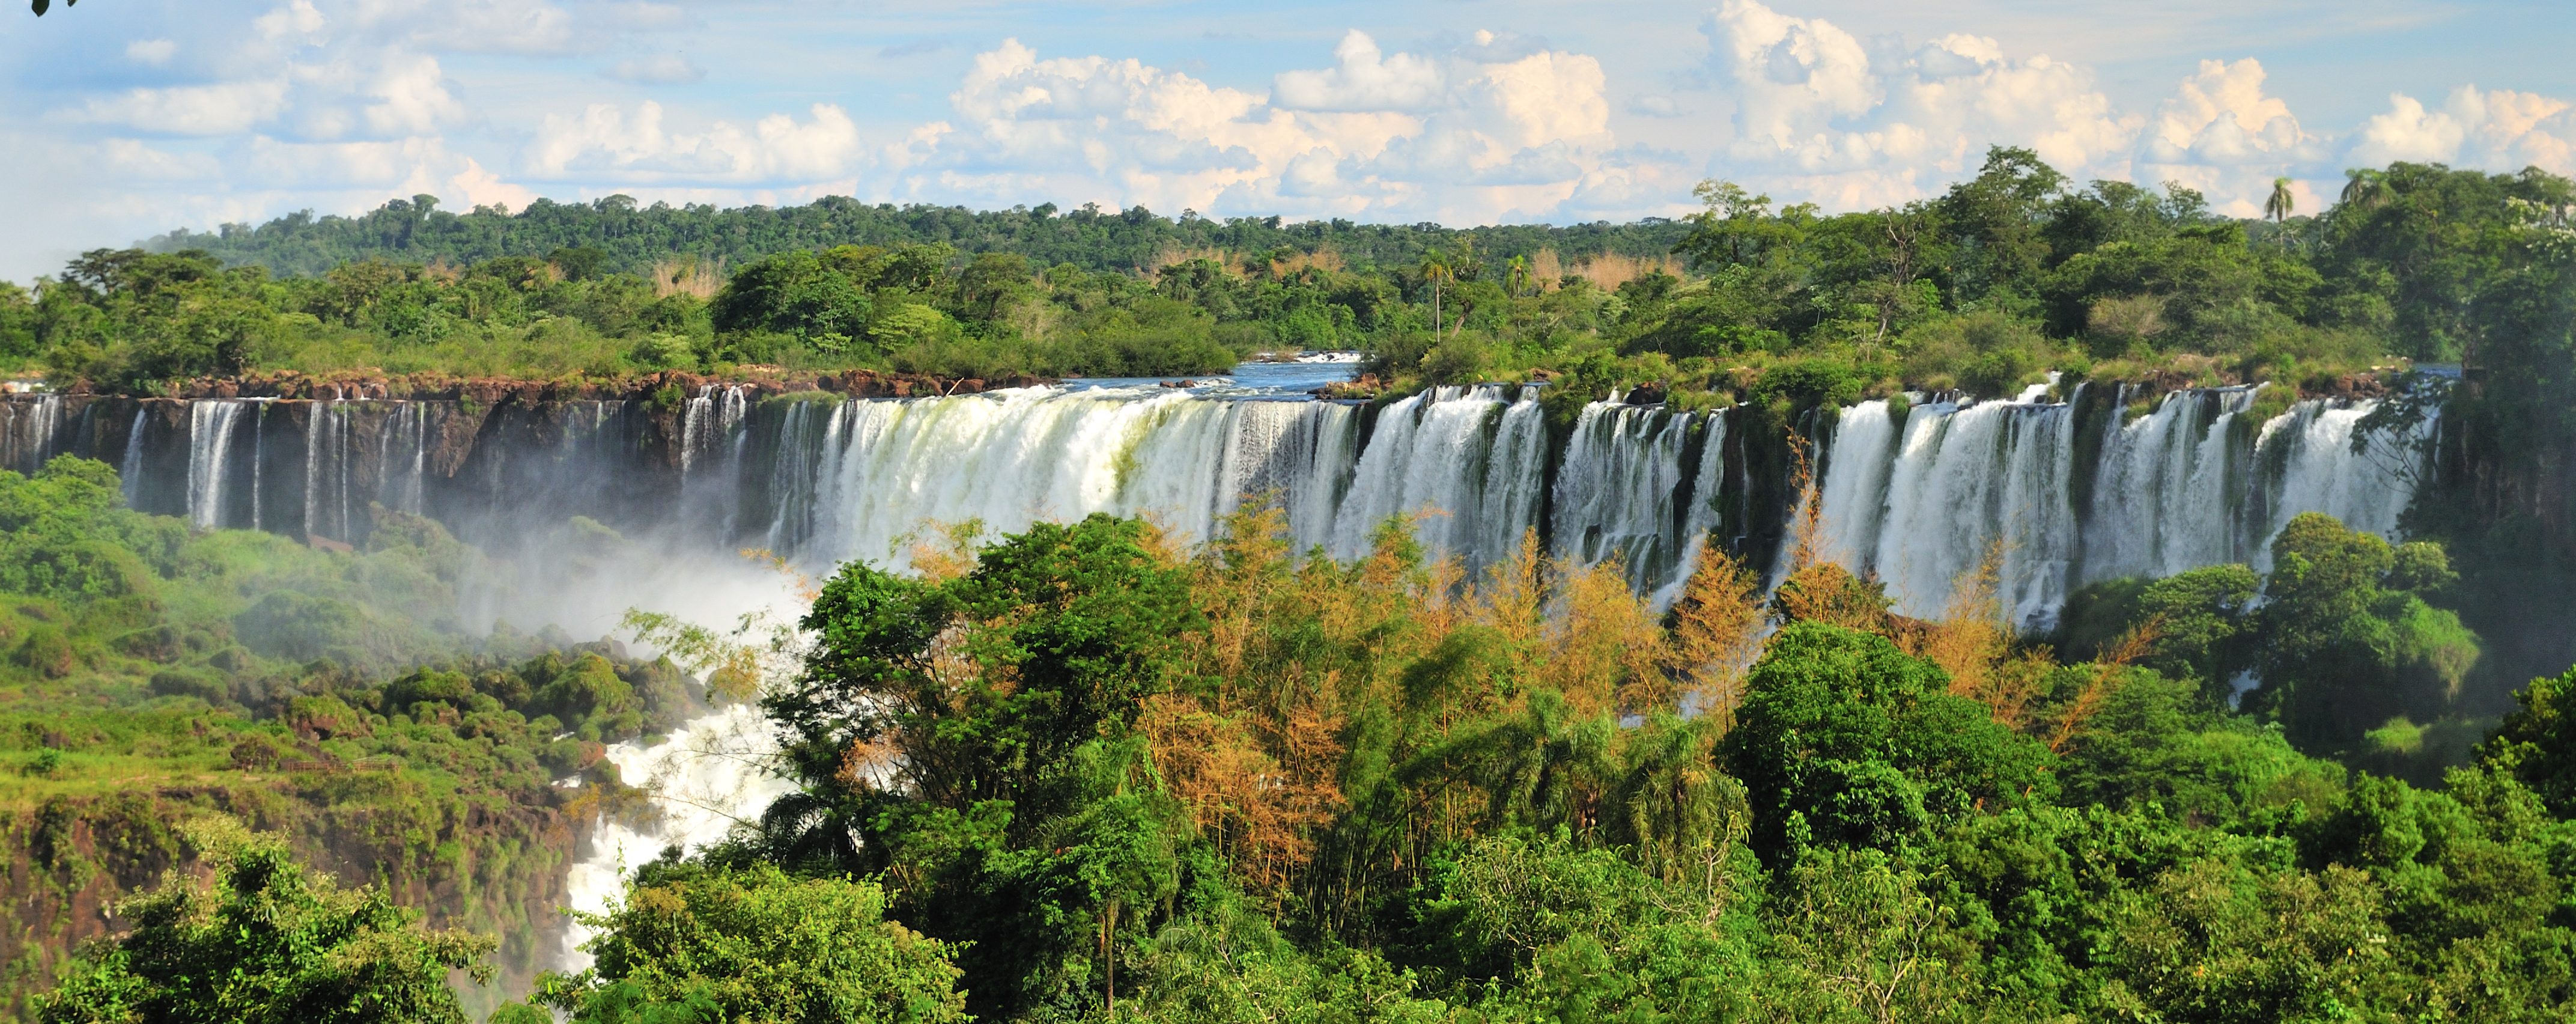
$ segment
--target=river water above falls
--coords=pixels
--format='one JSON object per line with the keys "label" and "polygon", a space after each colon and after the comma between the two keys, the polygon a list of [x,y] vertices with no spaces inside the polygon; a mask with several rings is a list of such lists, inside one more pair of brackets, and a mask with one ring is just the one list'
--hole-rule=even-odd
{"label": "river water above falls", "polygon": [[[2004,604],[2024,627],[2046,627],[2071,590],[2093,580],[2263,559],[2268,539],[2295,513],[2323,510],[2358,528],[2392,534],[2422,471],[2420,435],[2351,443],[2369,403],[2306,402],[2256,423],[2250,388],[2176,391],[2135,415],[2124,387],[2079,387],[2062,403],[2036,388],[2013,402],[1869,401],[1809,419],[1799,440],[1742,408],[1695,413],[1609,401],[1586,405],[1554,440],[1536,386],[1446,387],[1374,407],[1311,399],[1308,390],[1349,375],[1349,364],[1255,365],[1183,388],[1152,381],[1094,381],[948,397],[867,400],[820,393],[762,397],[748,388],[711,386],[679,399],[481,404],[451,401],[151,400],[45,395],[0,398],[0,467],[30,471],[55,454],[80,454],[119,466],[131,505],[206,525],[362,542],[378,507],[429,516],[492,555],[505,582],[475,596],[467,621],[501,618],[598,635],[629,605],[721,623],[782,593],[746,573],[733,551],[765,547],[812,576],[852,558],[898,567],[928,527],[977,520],[990,534],[1096,512],[1147,515],[1185,539],[1202,539],[1245,501],[1275,502],[1299,548],[1356,558],[1387,516],[1416,512],[1419,539],[1476,571],[1537,530],[1551,553],[1587,565],[1619,557],[1633,586],[1667,604],[1702,544],[1719,543],[1757,565],[1775,566],[1797,497],[1787,481],[1793,443],[1813,458],[1821,554],[1885,582],[1901,614],[1938,616],[1955,581],[2000,543]],[[665,824],[649,830],[604,826],[574,881],[585,910],[616,891],[616,875],[662,842],[704,843],[779,791],[736,759],[680,747],[615,751],[620,766],[671,787]],[[688,741],[759,745],[759,724],[739,709],[693,723]]]}

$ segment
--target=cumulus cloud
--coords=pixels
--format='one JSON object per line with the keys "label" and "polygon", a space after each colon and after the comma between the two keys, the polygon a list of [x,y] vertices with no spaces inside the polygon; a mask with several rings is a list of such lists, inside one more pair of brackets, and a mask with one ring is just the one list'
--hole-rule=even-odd
{"label": "cumulus cloud", "polygon": [[534,178],[560,180],[607,173],[631,181],[760,183],[844,177],[856,169],[866,151],[856,125],[840,106],[816,103],[805,122],[780,114],[766,116],[747,128],[725,121],[714,121],[699,129],[674,131],[665,127],[662,105],[646,100],[630,114],[612,104],[591,104],[578,116],[549,115],[521,160],[524,172]]}
{"label": "cumulus cloud", "polygon": [[2116,111],[2086,69],[2041,55],[2012,58],[1991,38],[1953,33],[1912,48],[1871,47],[1830,21],[1784,15],[1755,0],[1727,0],[1706,22],[1717,78],[1737,102],[1733,136],[1714,169],[1741,177],[1748,171],[1775,177],[1796,194],[1842,207],[1876,205],[1912,198],[1974,169],[1989,145],[2027,145],[2052,164],[2078,175],[2120,176],[2142,120]]}
{"label": "cumulus cloud", "polygon": [[[2144,135],[2140,149],[2140,176],[2151,181],[2176,183],[2202,191],[2218,211],[2240,216],[2259,215],[2276,177],[2293,176],[2324,157],[2324,141],[2306,132],[2284,101],[2265,92],[2266,72],[2255,59],[2233,61],[2205,60],[2177,86],[2176,94],[2162,103]],[[2294,184],[2294,199],[2301,210],[2321,209],[2315,186],[2301,180]]]}
{"label": "cumulus cloud", "polygon": [[1215,85],[1178,70],[1097,56],[1045,57],[1015,39],[977,56],[951,102],[957,118],[936,139],[909,149],[897,190],[907,194],[964,194],[996,204],[1059,197],[1210,212],[1483,220],[1544,215],[1580,188],[1610,145],[1605,74],[1596,59],[1486,32],[1442,53],[1387,52],[1368,33],[1353,31],[1339,41],[1331,67],[1282,71],[1266,93]]}
{"label": "cumulus cloud", "polygon": [[1370,36],[1355,29],[1347,33],[1335,50],[1337,65],[1329,69],[1288,71],[1274,77],[1274,98],[1282,107],[1320,111],[1424,111],[1441,101],[1447,89],[1444,72],[1432,60],[1401,52],[1389,60]]}
{"label": "cumulus cloud", "polygon": [[2530,93],[2507,90],[2482,91],[2471,85],[2455,89],[2439,108],[2429,108],[2412,96],[2392,94],[2388,111],[2368,119],[2354,135],[2347,160],[2357,166],[2379,165],[2394,161],[2431,161],[2504,170],[2535,166],[2561,174],[2576,173],[2576,120],[2567,101]]}
{"label": "cumulus cloud", "polygon": [[90,99],[79,109],[62,113],[64,119],[107,124],[143,132],[213,136],[242,134],[275,118],[287,108],[287,81],[279,79],[153,88],[134,88],[114,97]]}

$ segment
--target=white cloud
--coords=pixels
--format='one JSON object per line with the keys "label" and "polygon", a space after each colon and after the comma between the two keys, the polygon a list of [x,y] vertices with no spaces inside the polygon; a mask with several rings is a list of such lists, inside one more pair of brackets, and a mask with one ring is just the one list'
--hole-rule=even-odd
{"label": "white cloud", "polygon": [[137,63],[153,66],[165,65],[175,54],[178,46],[172,41],[167,39],[152,39],[131,41],[124,50],[127,58]]}
{"label": "white cloud", "polygon": [[571,51],[585,38],[569,11],[543,0],[355,0],[347,5],[351,25],[381,39],[400,40],[412,48],[446,52],[500,52],[530,54],[551,54]]}
{"label": "white cloud", "polygon": [[1431,60],[1401,52],[1389,61],[1371,37],[1356,29],[1348,32],[1336,49],[1337,65],[1332,69],[1287,71],[1274,77],[1273,93],[1276,104],[1285,108],[1324,111],[1422,111],[1441,101],[1447,88],[1443,71]]}
{"label": "white cloud", "polygon": [[863,164],[867,150],[854,121],[837,105],[816,104],[802,123],[782,113],[766,116],[748,128],[719,120],[698,131],[667,131],[661,104],[646,100],[631,115],[611,104],[591,104],[578,117],[548,116],[521,160],[526,173],[538,178],[560,180],[605,174],[639,182],[751,182],[804,181],[849,176]]}
{"label": "white cloud", "polygon": [[448,91],[439,64],[434,58],[418,55],[406,55],[387,60],[363,92],[370,101],[363,106],[363,115],[370,130],[379,136],[427,134],[446,124],[465,119],[465,107]]}
{"label": "white cloud", "polygon": [[665,53],[619,61],[606,72],[610,78],[636,83],[661,85],[694,84],[706,78],[706,71],[678,53]]}
{"label": "white cloud", "polygon": [[[2294,176],[2323,157],[2323,141],[2307,133],[2284,101],[2265,92],[2266,72],[2255,59],[2233,61],[2205,60],[2159,107],[2140,144],[2140,177],[2151,182],[2173,182],[2202,191],[2217,211],[2238,216],[2259,216],[2276,177]],[[2301,180],[2293,184],[2296,207],[2307,212],[2323,209],[2314,185]]]}
{"label": "white cloud", "polygon": [[1487,220],[1544,215],[1578,189],[1611,144],[1605,74],[1596,59],[1486,32],[1447,52],[1387,53],[1367,33],[1350,32],[1337,45],[1333,67],[1279,73],[1269,95],[1211,84],[1190,75],[1136,61],[1095,56],[1047,58],[1013,39],[977,57],[950,103],[958,117],[934,141],[912,148],[894,191],[905,196],[945,194],[999,204],[1047,199],[1217,213]]}
{"label": "white cloud", "polygon": [[2391,110],[2368,119],[2352,140],[2346,161],[2360,167],[2396,161],[2439,162],[2505,171],[2533,165],[2561,174],[2576,173],[2576,119],[2566,101],[2530,93],[2507,90],[2482,91],[2471,85],[2455,89],[2440,108],[2431,109],[2404,93],[2391,95]]}
{"label": "white cloud", "polygon": [[68,120],[108,124],[144,132],[214,136],[242,134],[279,116],[286,108],[288,89],[283,79],[153,88],[134,88],[114,97],[91,99],[78,110],[65,113]]}
{"label": "white cloud", "polygon": [[1975,169],[1989,145],[2025,145],[2062,170],[2081,176],[2119,176],[2127,170],[2127,151],[2139,133],[2140,119],[2117,112],[2086,69],[2041,55],[2016,60],[1991,38],[1951,34],[1910,50],[1882,45],[1876,56],[1856,37],[1827,20],[1791,17],[1753,0],[1728,0],[1706,23],[1720,80],[1736,101],[1735,132],[1715,168],[1723,175],[1774,179],[1789,193],[1840,207],[1875,205],[1914,198]]}

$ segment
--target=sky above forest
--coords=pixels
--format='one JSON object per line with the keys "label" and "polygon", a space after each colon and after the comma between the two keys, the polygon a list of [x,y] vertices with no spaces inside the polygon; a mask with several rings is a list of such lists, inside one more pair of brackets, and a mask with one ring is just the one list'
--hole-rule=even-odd
{"label": "sky above forest", "polygon": [[2293,177],[2300,211],[2321,209],[2351,167],[2407,160],[2576,174],[2576,4],[2477,0],[2185,0],[2116,4],[2082,0],[1723,0],[1560,3],[1484,0],[1265,3],[948,0],[91,0],[34,18],[23,3],[0,14],[1,277],[27,281],[81,250],[293,212],[351,213],[424,192],[451,209],[628,194],[646,202],[790,205],[828,194],[899,203],[1147,207],[1159,213],[1466,224],[1619,220],[1686,212],[1693,183],[1713,176],[1834,211],[1905,202],[1971,173],[1990,144],[2027,146],[2075,177],[2185,183],[2226,213],[2255,214],[2276,176]]}

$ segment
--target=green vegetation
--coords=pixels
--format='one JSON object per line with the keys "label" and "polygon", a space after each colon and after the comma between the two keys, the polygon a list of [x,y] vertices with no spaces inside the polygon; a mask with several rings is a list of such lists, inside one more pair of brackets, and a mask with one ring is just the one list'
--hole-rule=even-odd
{"label": "green vegetation", "polygon": [[2046,373],[2171,385],[2270,381],[2308,392],[2343,392],[2409,360],[2482,362],[2545,335],[2562,212],[2576,202],[2576,184],[2537,171],[2499,177],[2411,163],[2360,173],[2346,201],[2318,215],[2244,221],[2213,215],[2190,189],[2070,182],[2026,150],[1995,149],[1978,175],[1931,200],[1834,216],[1713,181],[1698,190],[1705,209],[1681,222],[1457,230],[1123,212],[872,207],[837,198],[791,209],[638,208],[628,199],[449,214],[422,196],[355,218],[292,216],[260,226],[164,236],[146,250],[92,252],[33,289],[0,288],[0,358],[125,386],[258,368],[608,377],[667,369],[876,367],[956,377],[1207,374],[1259,349],[1367,348],[1388,387],[1566,373],[1585,390],[1650,383],[1752,399],[1835,400],[1911,387],[2007,395]]}
{"label": "green vegetation", "polygon": [[[1272,514],[1257,514],[1199,553],[1174,553],[1145,524],[1101,517],[926,553],[917,578],[850,564],[821,590],[803,672],[766,695],[800,788],[724,847],[646,870],[600,940],[601,974],[546,982],[550,1000],[598,1019],[743,1020],[741,992],[778,989],[765,1019],[810,1019],[823,983],[790,984],[752,948],[826,949],[860,960],[838,984],[871,986],[892,1019],[1074,1020],[2092,1020],[2554,1019],[2576,996],[2576,933],[2562,911],[2576,826],[2551,810],[2568,785],[2553,753],[2565,683],[2545,680],[2479,760],[2425,789],[2300,752],[2292,707],[2333,705],[2415,679],[2403,658],[2364,679],[2310,673],[2269,682],[2247,712],[2219,700],[2232,667],[2309,654],[2350,666],[2371,637],[2304,633],[2324,608],[2353,605],[2395,630],[2446,583],[2437,548],[2377,549],[2330,520],[2304,521],[2283,540],[2268,578],[2234,566],[2092,595],[2093,653],[2068,664],[2008,636],[1991,604],[1938,623],[1891,617],[1878,587],[1825,564],[1801,568],[1766,606],[1723,554],[1707,554],[1678,612],[1659,622],[1608,569],[1551,565],[1531,550],[1476,581],[1422,558],[1399,527],[1355,566],[1291,554]],[[807,899],[837,908],[746,930]]]}
{"label": "green vegetation", "polygon": [[[2176,677],[2201,680],[2212,701],[2225,701],[2240,674],[2250,673],[2262,683],[2245,697],[2246,705],[2275,719],[2297,746],[2390,770],[2412,758],[2426,777],[2467,754],[2468,736],[2448,750],[2424,751],[2425,724],[2460,715],[2463,683],[2482,655],[2481,641],[2446,607],[2459,582],[2441,545],[2419,541],[2393,546],[2375,535],[2350,530],[2329,516],[2310,512],[2294,518],[2272,542],[2273,569],[2266,579],[2243,565],[2212,566],[2156,581],[2117,580],[2091,585],[2070,598],[2061,642],[2071,652],[2100,652],[2132,630],[2154,635],[2155,651],[2140,663]],[[2436,731],[2459,736],[2454,722]]]}
{"label": "green vegetation", "polygon": [[[215,812],[278,835],[303,859],[378,888],[368,899],[423,907],[435,922],[499,937],[503,979],[524,986],[550,947],[577,830],[595,810],[634,799],[602,758],[603,744],[666,731],[703,707],[677,667],[627,658],[614,643],[578,645],[556,633],[533,638],[504,629],[477,639],[455,617],[457,591],[478,557],[430,521],[384,512],[363,552],[313,551],[267,533],[192,531],[182,522],[123,509],[115,474],[99,463],[63,457],[32,478],[0,471],[0,759],[0,823],[16,924],[0,948],[12,976],[5,1009],[23,1018],[28,991],[63,968],[62,956],[104,925],[95,911],[197,857],[224,852],[181,826]],[[591,783],[567,790],[552,783],[574,775]]]}
{"label": "green vegetation", "polygon": [[67,969],[62,985],[40,1000],[39,1019],[49,1024],[105,1024],[216,1021],[307,1021],[321,1024],[461,1024],[466,1019],[447,980],[448,971],[467,968],[478,983],[491,977],[481,960],[492,940],[456,931],[424,931],[416,926],[416,913],[397,906],[378,889],[341,890],[327,877],[312,876],[274,837],[253,836],[219,819],[195,824],[188,832],[215,877],[210,887],[180,875],[116,908],[133,927]]}
{"label": "green vegetation", "polygon": [[666,860],[645,867],[619,911],[587,921],[603,929],[596,968],[573,978],[548,978],[539,997],[584,1024],[689,1020],[760,1020],[811,1024],[897,1022],[937,1024],[966,1021],[947,947],[883,919],[884,893],[877,883],[830,878],[799,879],[764,864],[734,871]]}

